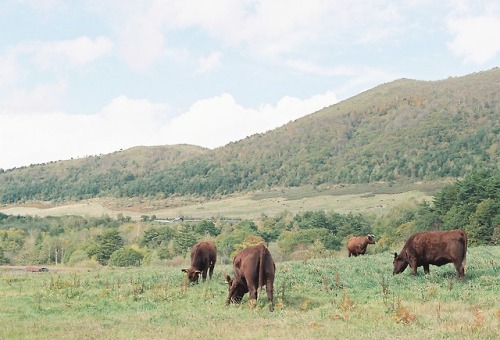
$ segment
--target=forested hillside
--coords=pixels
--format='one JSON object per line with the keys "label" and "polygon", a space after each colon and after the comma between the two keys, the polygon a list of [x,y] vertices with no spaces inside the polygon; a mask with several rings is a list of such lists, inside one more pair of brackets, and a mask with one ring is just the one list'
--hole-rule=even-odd
{"label": "forested hillside", "polygon": [[343,250],[350,235],[376,234],[377,242],[369,250],[379,252],[397,248],[415,232],[462,228],[466,230],[470,245],[484,244],[498,245],[500,241],[500,173],[484,170],[480,170],[452,184],[446,186],[438,192],[432,204],[425,201],[402,205],[383,216],[349,213],[341,214],[332,210],[305,211],[294,214],[288,211],[272,216],[262,215],[256,220],[216,218],[200,220],[189,219],[166,223],[144,215],[140,221],[133,221],[128,216],[119,215],[114,219],[108,216],[93,217],[73,216],[55,216],[43,217],[0,214],[0,264],[26,265],[31,264],[49,264],[88,265],[92,263],[102,265],[127,266],[157,263],[177,257],[185,258],[194,244],[204,239],[211,239],[217,244],[218,259],[229,263],[235,252],[255,243],[266,243],[273,251],[273,257],[280,260],[330,256],[335,251]]}
{"label": "forested hillside", "polygon": [[210,196],[263,188],[299,186],[309,184],[318,186],[336,183],[364,183],[376,181],[408,181],[431,180],[446,177],[463,177],[476,169],[487,168],[498,170],[500,149],[500,70],[496,68],[488,71],[439,81],[420,81],[403,79],[382,85],[264,134],[259,134],[214,150],[183,146],[144,148],[136,152],[134,158],[127,152],[86,159],[59,162],[6,171],[0,174],[0,203],[11,203],[27,200],[56,200],[82,199],[99,196],[148,196],[195,195]]}
{"label": "forested hillside", "polygon": [[108,194],[117,188],[122,186],[153,171],[169,167],[173,167],[191,158],[196,157],[211,150],[191,145],[177,145],[171,146],[137,147],[122,151],[118,151],[111,154],[94,156],[72,160],[54,162],[6,171],[0,170],[0,190],[1,202],[17,202],[21,200],[44,200],[63,201],[69,199],[81,199],[99,196],[104,193]]}

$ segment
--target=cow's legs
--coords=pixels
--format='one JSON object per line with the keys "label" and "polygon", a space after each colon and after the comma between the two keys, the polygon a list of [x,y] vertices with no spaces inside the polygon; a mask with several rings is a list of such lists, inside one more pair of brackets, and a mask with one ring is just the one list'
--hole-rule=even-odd
{"label": "cow's legs", "polygon": [[417,274],[417,265],[416,261],[412,260],[414,259],[409,259],[409,266],[411,267],[413,275],[416,276]]}
{"label": "cow's legs", "polygon": [[249,299],[252,299],[256,300],[257,298],[257,289],[254,285],[250,285],[249,283],[248,287],[249,291]]}
{"label": "cow's legs", "polygon": [[270,303],[270,311],[273,311],[274,309],[273,291],[273,283],[271,280],[267,280],[266,285],[266,290],[268,299]]}
{"label": "cow's legs", "polygon": [[457,279],[458,278],[462,278],[462,281],[465,281],[465,273],[464,266],[462,262],[458,263],[454,263],[456,270]]}
{"label": "cow's legs", "polygon": [[425,264],[423,265],[424,269],[424,273],[426,274],[429,274],[429,264]]}
{"label": "cow's legs", "polygon": [[[232,299],[236,290],[237,285],[236,281],[235,283],[236,278],[234,278],[229,289],[229,291],[228,296],[226,301],[226,305],[229,305],[231,303],[231,299]],[[228,276],[227,276],[228,278],[230,277]]]}
{"label": "cow's legs", "polygon": [[211,263],[210,267],[209,268],[209,278],[212,279],[212,277],[214,269],[214,263]]}
{"label": "cow's legs", "polygon": [[204,283],[206,281],[207,273],[207,269],[204,269],[202,272],[202,277]]}

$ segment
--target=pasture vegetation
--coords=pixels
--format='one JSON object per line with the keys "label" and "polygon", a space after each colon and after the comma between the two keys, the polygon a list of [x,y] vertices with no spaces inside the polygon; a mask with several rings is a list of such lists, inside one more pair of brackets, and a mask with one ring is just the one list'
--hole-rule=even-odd
{"label": "pasture vegetation", "polygon": [[278,262],[275,286],[275,312],[269,312],[264,290],[255,308],[250,308],[247,295],[241,305],[224,306],[228,286],[223,283],[224,274],[231,271],[230,265],[217,264],[212,282],[188,286],[181,269],[187,262],[175,266],[120,268],[103,268],[85,271],[70,271],[55,266],[48,273],[29,273],[4,269],[0,271],[0,291],[2,303],[0,307],[0,338],[17,339],[41,339],[56,338],[79,339],[101,338],[114,339],[167,339],[196,338],[219,339],[257,339],[280,338],[313,339],[351,338],[390,339],[438,339],[443,338],[466,339],[498,339],[500,324],[500,246],[478,246],[468,248],[466,283],[456,279],[453,266],[431,267],[431,273],[425,276],[420,268],[416,278],[408,271],[396,276],[392,275],[392,251],[349,258],[344,253],[321,259]]}

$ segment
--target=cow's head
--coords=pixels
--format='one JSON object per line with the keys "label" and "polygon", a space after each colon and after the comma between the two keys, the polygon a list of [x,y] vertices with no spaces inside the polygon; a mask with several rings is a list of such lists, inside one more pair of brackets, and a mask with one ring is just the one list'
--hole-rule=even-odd
{"label": "cow's head", "polygon": [[240,303],[244,295],[249,291],[247,286],[246,283],[236,279],[237,278],[231,279],[230,275],[226,275],[226,283],[228,284],[229,288],[229,292],[228,297],[226,303],[227,305],[232,302],[236,303]]}
{"label": "cow's head", "polygon": [[375,241],[375,236],[372,234],[368,234],[366,237],[367,241],[367,244],[373,244],[377,243]]}
{"label": "cow's head", "polygon": [[399,255],[396,253],[394,253],[394,258],[393,263],[394,267],[393,271],[393,275],[396,274],[402,273],[407,267],[408,266],[408,262],[401,252]]}
{"label": "cow's head", "polygon": [[183,272],[187,273],[187,276],[190,282],[194,282],[198,283],[199,276],[201,273],[202,272],[198,270],[193,268],[188,268],[190,269],[182,269],[182,273]]}

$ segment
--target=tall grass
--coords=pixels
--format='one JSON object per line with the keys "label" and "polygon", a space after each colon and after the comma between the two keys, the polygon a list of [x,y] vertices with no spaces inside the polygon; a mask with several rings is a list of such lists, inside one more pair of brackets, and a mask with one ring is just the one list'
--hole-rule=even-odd
{"label": "tall grass", "polygon": [[275,311],[271,313],[267,307],[267,297],[264,291],[255,308],[250,308],[247,297],[238,305],[224,306],[228,288],[223,282],[225,273],[231,273],[231,266],[217,265],[213,280],[204,284],[188,286],[180,267],[112,269],[71,272],[26,273],[0,270],[0,339],[35,339],[58,338],[85,339],[95,338],[118,339],[174,339],[200,337],[210,339],[257,339],[280,338],[321,339],[341,338],[400,339],[445,338],[498,339],[500,320],[500,247],[470,247],[467,259],[467,278],[465,284],[455,278],[455,269],[451,264],[440,267],[431,266],[431,273],[425,277],[421,268],[416,278],[408,271],[393,277],[391,253],[385,253],[354,258],[335,258],[277,263],[275,287]]}

